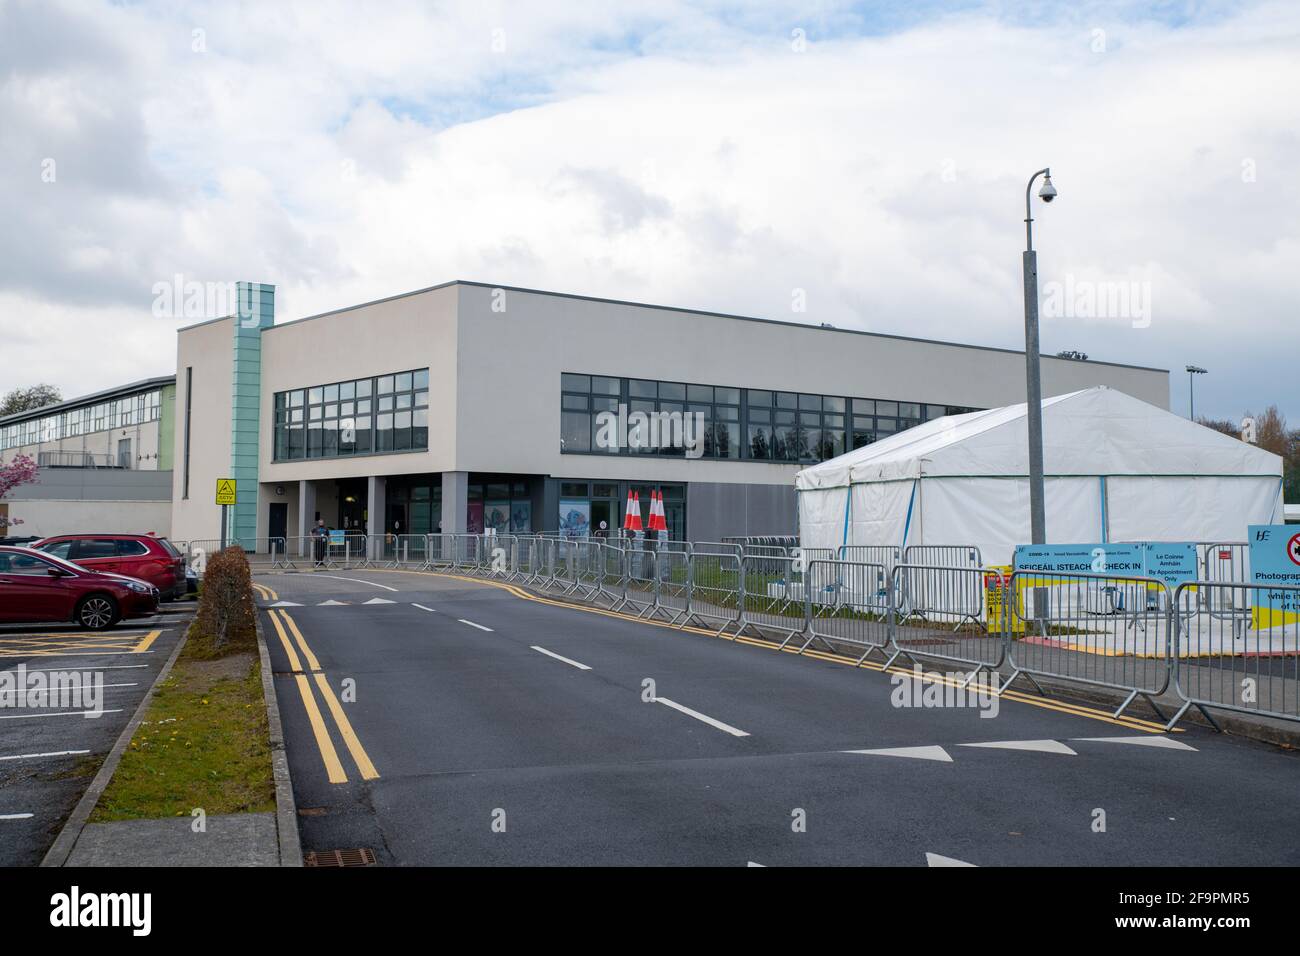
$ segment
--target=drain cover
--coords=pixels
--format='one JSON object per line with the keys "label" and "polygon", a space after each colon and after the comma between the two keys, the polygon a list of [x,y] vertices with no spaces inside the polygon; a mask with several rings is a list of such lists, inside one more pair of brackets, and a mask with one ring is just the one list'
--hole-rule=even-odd
{"label": "drain cover", "polygon": [[309,867],[348,867],[373,866],[376,862],[374,852],[368,848],[355,848],[318,851],[308,851],[304,856],[304,866]]}

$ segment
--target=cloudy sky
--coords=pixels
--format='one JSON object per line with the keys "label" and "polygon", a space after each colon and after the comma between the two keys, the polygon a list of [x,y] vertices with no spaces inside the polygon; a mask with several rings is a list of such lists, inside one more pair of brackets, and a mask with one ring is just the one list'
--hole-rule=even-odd
{"label": "cloudy sky", "polygon": [[0,0],[0,389],[50,380],[70,396],[174,370],[175,328],[197,319],[158,306],[159,283],[253,280],[276,284],[280,321],[459,278],[1008,347],[1023,346],[1021,260],[1025,180],[1049,164],[1061,198],[1035,210],[1046,352],[1077,348],[1098,359],[1171,368],[1172,408],[1187,411],[1187,363],[1209,368],[1197,381],[1197,413],[1233,418],[1275,402],[1300,426],[1300,96],[1300,4],[1278,3],[685,2],[444,2]]}

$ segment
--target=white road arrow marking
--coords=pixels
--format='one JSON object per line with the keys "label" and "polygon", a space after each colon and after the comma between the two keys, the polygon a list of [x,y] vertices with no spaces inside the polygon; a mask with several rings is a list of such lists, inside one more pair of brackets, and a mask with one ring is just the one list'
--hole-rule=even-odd
{"label": "white road arrow marking", "polygon": [[1024,741],[1006,741],[960,744],[964,747],[1002,749],[1019,750],[1077,755],[1076,751],[1064,744],[1054,740],[1028,740]]}
{"label": "white road arrow marking", "polygon": [[911,758],[945,762],[952,762],[951,756],[940,746],[927,746],[841,751],[848,754],[877,755]]}
{"label": "white road arrow marking", "polygon": [[927,867],[969,867],[973,868],[977,865],[971,863],[933,853],[926,852]]}
{"label": "white road arrow marking", "polygon": [[1088,738],[1073,738],[1071,740],[1096,742],[1116,743],[1197,752],[1195,748],[1180,741],[1161,736],[1143,736],[1141,737],[1110,737]]}

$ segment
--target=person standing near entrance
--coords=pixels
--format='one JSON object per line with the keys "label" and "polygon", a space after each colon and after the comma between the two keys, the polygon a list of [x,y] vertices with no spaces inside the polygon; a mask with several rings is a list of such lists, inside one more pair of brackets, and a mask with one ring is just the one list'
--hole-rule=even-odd
{"label": "person standing near entrance", "polygon": [[318,566],[324,562],[329,540],[329,531],[323,520],[318,518],[312,533],[314,540],[314,560]]}

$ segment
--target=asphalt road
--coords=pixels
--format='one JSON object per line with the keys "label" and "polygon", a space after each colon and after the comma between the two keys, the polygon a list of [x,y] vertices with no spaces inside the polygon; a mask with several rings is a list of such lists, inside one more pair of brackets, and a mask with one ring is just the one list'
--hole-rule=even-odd
{"label": "asphalt road", "polygon": [[[81,682],[101,681],[102,696],[86,694],[62,702],[58,696],[0,700],[0,866],[38,865],[154,680],[189,622],[187,605],[164,605],[164,613],[123,623],[108,631],[89,632],[71,625],[0,626],[0,680],[15,681],[24,669],[29,679],[76,672]],[[99,716],[85,716],[97,708]]]}
{"label": "asphalt road", "polygon": [[1166,735],[1144,720],[1110,720],[1103,711],[1055,702],[1001,699],[992,718],[982,706],[898,707],[894,677],[874,670],[521,598],[508,590],[436,575],[376,571],[259,575],[266,606],[289,601],[266,622],[305,850],[371,849],[381,865],[954,865],[1265,865],[1300,864],[1300,846],[1288,837],[1300,824],[1296,754],[1195,728]]}

